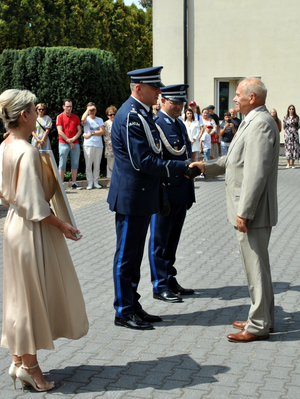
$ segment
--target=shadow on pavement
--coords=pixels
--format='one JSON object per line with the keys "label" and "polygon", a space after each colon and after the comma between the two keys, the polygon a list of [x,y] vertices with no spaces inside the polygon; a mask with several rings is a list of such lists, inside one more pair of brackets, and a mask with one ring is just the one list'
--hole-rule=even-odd
{"label": "shadow on pavement", "polygon": [[[202,326],[206,327],[221,326],[230,326],[235,321],[247,321],[250,302],[249,300],[249,305],[240,305],[223,307],[190,313],[180,314],[170,314],[162,316],[164,320],[160,323],[155,323],[155,328],[169,326],[173,327],[174,326]],[[292,312],[285,312],[281,306],[275,306],[275,333],[270,335],[270,341],[300,341],[300,336],[299,332],[300,328],[300,311]]]}
{"label": "shadow on pavement", "polygon": [[[245,286],[227,286],[214,288],[204,289],[195,289],[195,293],[198,297],[205,298],[205,297],[210,298],[217,298],[221,300],[229,300],[241,298],[249,298],[249,293],[248,288],[245,284]],[[291,282],[273,282],[273,287],[274,295],[282,293],[288,291],[295,291],[300,292],[300,285],[295,286],[291,286]],[[193,297],[192,295],[188,297]]]}
{"label": "shadow on pavement", "polygon": [[137,361],[129,362],[125,365],[98,366],[94,365],[81,365],[77,367],[67,367],[63,369],[52,370],[45,376],[48,381],[54,380],[56,385],[53,393],[57,392],[64,394],[111,391],[143,389],[152,388],[159,390],[166,391],[196,386],[200,384],[218,382],[217,378],[218,374],[229,372],[230,368],[220,365],[208,365],[202,366],[196,362],[188,354],[179,354],[179,355],[160,358],[152,361]]}

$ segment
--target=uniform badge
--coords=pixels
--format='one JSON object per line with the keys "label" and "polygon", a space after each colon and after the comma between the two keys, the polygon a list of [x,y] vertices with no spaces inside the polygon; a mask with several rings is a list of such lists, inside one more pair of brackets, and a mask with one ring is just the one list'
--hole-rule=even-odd
{"label": "uniform badge", "polygon": [[178,146],[174,146],[174,148],[177,152],[178,150]]}
{"label": "uniform badge", "polygon": [[147,117],[147,114],[144,109],[141,109],[139,110],[142,115],[142,116]]}
{"label": "uniform badge", "polygon": [[164,120],[165,120],[167,124],[171,125],[171,120],[170,122],[169,118],[164,118]]}
{"label": "uniform badge", "polygon": [[131,111],[132,112],[136,113],[137,112],[135,108],[134,104],[131,104],[131,108],[132,106]]}

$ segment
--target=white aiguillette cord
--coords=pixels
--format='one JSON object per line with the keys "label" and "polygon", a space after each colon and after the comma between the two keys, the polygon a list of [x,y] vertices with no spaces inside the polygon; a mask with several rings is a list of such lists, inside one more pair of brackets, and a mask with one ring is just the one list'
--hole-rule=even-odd
{"label": "white aiguillette cord", "polygon": [[179,150],[175,150],[170,144],[166,138],[163,131],[160,126],[156,124],[156,126],[160,134],[160,137],[164,145],[168,151],[170,153],[175,156],[181,156],[185,151],[187,155],[186,146],[187,145],[183,145],[183,147]]}
{"label": "white aiguillette cord", "polygon": [[[161,153],[162,149],[162,145],[160,140],[159,144],[159,148],[156,147],[151,131],[149,126],[142,116],[141,115],[137,113],[137,114],[141,121],[143,125],[145,133],[149,146],[152,150],[153,152],[157,154]],[[126,134],[127,142],[127,148],[130,160],[133,167],[136,171],[141,171],[134,165],[133,160],[131,154],[129,143],[129,133],[128,129],[129,123],[129,119],[131,112],[129,112],[127,116]]]}

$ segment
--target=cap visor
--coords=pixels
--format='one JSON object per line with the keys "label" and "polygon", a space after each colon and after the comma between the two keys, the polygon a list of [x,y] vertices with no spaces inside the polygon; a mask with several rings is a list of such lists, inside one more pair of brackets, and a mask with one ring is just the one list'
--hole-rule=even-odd
{"label": "cap visor", "polygon": [[146,83],[149,85],[155,87],[165,87],[165,85],[163,83],[159,82],[155,83]]}

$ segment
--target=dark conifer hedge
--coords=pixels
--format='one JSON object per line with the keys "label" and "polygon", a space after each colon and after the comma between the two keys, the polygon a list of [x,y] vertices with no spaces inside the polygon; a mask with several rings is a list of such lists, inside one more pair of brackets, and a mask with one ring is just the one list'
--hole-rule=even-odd
{"label": "dark conifer hedge", "polygon": [[[73,112],[80,117],[86,109],[87,102],[92,101],[97,104],[97,115],[105,120],[105,109],[112,104],[119,108],[124,99],[123,91],[119,68],[115,59],[111,52],[95,49],[81,49],[69,47],[34,47],[21,50],[4,50],[0,57],[0,93],[9,88],[28,89],[36,95],[39,102],[45,103],[47,107],[47,114],[52,118],[53,124],[50,137],[52,147],[57,159],[58,149],[58,137],[55,123],[57,115],[63,111],[62,102],[64,98],[71,98],[73,102]],[[81,155],[80,169],[81,173],[85,171],[84,159]]]}

